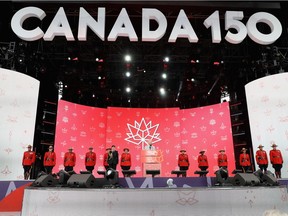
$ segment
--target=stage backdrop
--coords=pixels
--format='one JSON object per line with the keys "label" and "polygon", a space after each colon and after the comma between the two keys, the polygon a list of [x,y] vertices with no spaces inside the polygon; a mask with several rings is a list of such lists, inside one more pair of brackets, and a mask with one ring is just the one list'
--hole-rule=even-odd
{"label": "stage backdrop", "polygon": [[[74,171],[85,170],[84,161],[84,153],[88,151],[88,147],[92,145],[97,155],[97,163],[93,174],[99,177],[96,170],[104,170],[103,163],[103,157],[106,147],[116,146],[120,157],[125,147],[129,148],[132,156],[132,169],[136,170],[136,176],[143,176],[144,172],[142,163],[143,149],[151,139],[157,151],[156,160],[159,164],[161,171],[160,176],[172,176],[170,171],[178,169],[177,163],[177,159],[181,149],[186,149],[190,159],[190,167],[188,172],[188,176],[195,176],[194,171],[198,169],[196,160],[200,150],[206,150],[209,160],[209,176],[215,176],[214,171],[218,168],[216,159],[219,149],[225,149],[229,157],[229,168],[230,174],[235,168],[233,144],[231,130],[229,103],[223,103],[205,107],[181,110],[177,108],[163,108],[159,109],[135,108],[122,108],[110,107],[107,109],[102,109],[79,105],[60,100],[58,105],[57,122],[55,141],[55,150],[57,154],[57,165],[54,172],[63,169],[63,156],[69,147],[73,147],[77,157],[77,164]],[[121,170],[119,164],[117,170]]]}
{"label": "stage backdrop", "polygon": [[33,145],[36,115],[39,87],[39,81],[22,73],[10,70],[0,68],[0,156],[1,160],[0,165],[0,180],[9,180],[24,179],[23,174],[22,160],[23,152],[27,150],[28,143],[29,144]]}
{"label": "stage backdrop", "polygon": [[106,131],[107,111],[106,109],[90,107],[77,104],[60,100],[58,103],[57,119],[55,139],[55,152],[57,153],[56,158],[56,166],[54,172],[64,169],[63,163],[64,161],[64,155],[68,150],[68,148],[72,147],[77,156],[76,159],[77,166],[75,168],[76,171],[85,170],[85,166],[84,161],[85,154],[90,146],[92,146],[97,154],[97,165],[96,169],[97,171],[102,164],[100,161],[104,160],[102,159],[104,151],[105,153],[106,141]]}
{"label": "stage backdrop", "polygon": [[[284,158],[284,162],[282,170],[282,177],[287,178],[288,176],[288,168],[287,164],[288,160],[288,120],[288,72],[268,76],[249,83],[245,86],[247,101],[251,134],[253,144],[254,154],[258,149],[259,144],[264,145],[264,150],[266,150],[268,154],[271,149],[271,144],[276,143]],[[269,163],[269,168],[272,172],[274,170]]]}

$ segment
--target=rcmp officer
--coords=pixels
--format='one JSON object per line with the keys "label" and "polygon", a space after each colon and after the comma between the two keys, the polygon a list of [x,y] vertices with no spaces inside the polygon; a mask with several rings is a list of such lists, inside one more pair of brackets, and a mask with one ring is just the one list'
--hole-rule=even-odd
{"label": "rcmp officer", "polygon": [[[207,170],[209,166],[208,163],[208,159],[206,155],[204,154],[205,152],[206,151],[202,150],[198,153],[200,154],[198,157],[198,167],[202,170],[200,171],[205,171]],[[206,176],[206,174],[200,174],[200,176]]]}
{"label": "rcmp officer", "polygon": [[249,168],[250,168],[251,164],[250,158],[249,154],[245,153],[247,152],[247,149],[246,148],[242,148],[241,152],[242,152],[239,157],[239,163],[242,168],[243,173],[246,173]]}
{"label": "rcmp officer", "polygon": [[69,151],[65,153],[64,158],[64,165],[65,169],[64,169],[66,172],[73,171],[73,169],[76,164],[76,155],[73,151],[73,148],[71,147],[67,150]]}
{"label": "rcmp officer", "polygon": [[123,171],[124,170],[130,170],[131,166],[131,154],[129,153],[129,149],[127,148],[122,149],[125,151],[121,154],[120,163],[120,165]]}
{"label": "rcmp officer", "polygon": [[275,170],[275,174],[276,178],[281,178],[281,171],[283,163],[283,159],[281,151],[277,149],[277,145],[275,143],[270,146],[274,149],[270,150],[269,155],[270,155],[270,159],[272,166],[274,169]]}
{"label": "rcmp officer", "polygon": [[107,171],[108,167],[109,168],[108,160],[110,151],[111,151],[111,148],[106,148],[106,153],[104,154],[103,161],[103,165]]}
{"label": "rcmp officer", "polygon": [[85,158],[85,162],[86,170],[92,173],[96,164],[96,154],[97,153],[93,152],[93,147],[89,147],[89,151],[86,153]]}
{"label": "rcmp officer", "polygon": [[22,164],[24,171],[24,179],[27,180],[29,179],[32,166],[34,164],[36,157],[36,155],[34,151],[32,151],[32,147],[33,146],[29,145],[27,146],[28,150],[23,153]]}
{"label": "rcmp officer", "polygon": [[265,173],[267,172],[268,162],[268,157],[266,151],[264,150],[263,149],[264,146],[260,144],[258,147],[260,149],[256,151],[256,162],[261,170],[261,171]]}
{"label": "rcmp officer", "polygon": [[222,149],[218,151],[221,153],[219,154],[218,155],[218,164],[219,168],[222,168],[227,169],[228,165],[227,154],[226,156],[225,151],[226,150]]}
{"label": "rcmp officer", "polygon": [[[180,171],[187,171],[189,168],[190,163],[189,162],[189,158],[187,154],[186,155],[186,150],[182,149],[181,151],[180,149],[180,153],[178,157],[178,164]],[[186,172],[182,174],[182,177],[186,177],[187,176]]]}
{"label": "rcmp officer", "polygon": [[43,166],[44,164],[45,172],[48,174],[52,174],[53,167],[55,166],[56,162],[56,155],[54,151],[53,153],[53,146],[49,146],[49,151],[47,152],[45,152],[44,157]]}

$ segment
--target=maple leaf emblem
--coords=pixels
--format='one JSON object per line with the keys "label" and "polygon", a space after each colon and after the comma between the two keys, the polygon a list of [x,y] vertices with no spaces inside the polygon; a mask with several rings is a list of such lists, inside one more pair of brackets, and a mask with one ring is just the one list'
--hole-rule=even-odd
{"label": "maple leaf emblem", "polygon": [[124,139],[127,141],[133,144],[138,145],[142,144],[142,149],[144,149],[145,145],[148,145],[148,141],[151,140],[153,144],[160,141],[161,140],[159,137],[160,134],[158,133],[157,132],[159,125],[159,124],[154,125],[153,126],[151,121],[147,123],[146,122],[144,118],[142,118],[139,124],[136,120],[134,123],[134,125],[127,123],[127,128],[128,126],[129,133],[126,133],[128,137]]}

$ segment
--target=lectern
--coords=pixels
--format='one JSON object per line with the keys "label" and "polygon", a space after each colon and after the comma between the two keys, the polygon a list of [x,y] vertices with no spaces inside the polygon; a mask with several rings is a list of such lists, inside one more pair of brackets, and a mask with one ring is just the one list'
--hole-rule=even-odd
{"label": "lectern", "polygon": [[[148,174],[147,171],[152,171],[156,170],[156,173],[158,172],[159,175],[161,171],[161,163],[163,159],[163,157],[161,151],[157,150],[142,150],[141,153],[141,159],[142,163],[143,175],[145,178]],[[150,173],[153,177],[158,174],[153,174],[151,173]]]}

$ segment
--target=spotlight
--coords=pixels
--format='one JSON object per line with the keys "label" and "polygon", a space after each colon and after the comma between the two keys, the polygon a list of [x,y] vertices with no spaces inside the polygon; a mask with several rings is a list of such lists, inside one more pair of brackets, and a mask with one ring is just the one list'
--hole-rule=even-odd
{"label": "spotlight", "polygon": [[163,87],[159,89],[161,95],[165,95],[166,94],[165,87],[164,89]]}
{"label": "spotlight", "polygon": [[131,56],[130,55],[126,55],[124,58],[126,62],[130,62],[131,60]]}
{"label": "spotlight", "polygon": [[108,186],[113,187],[118,187],[119,180],[119,176],[118,171],[115,170],[111,168],[110,168],[106,170],[105,174],[105,178],[109,181],[110,185]]}
{"label": "spotlight", "polygon": [[228,170],[222,167],[220,169],[215,172],[216,176],[216,184],[214,185],[218,185],[221,186],[226,183],[227,183],[228,175]]}
{"label": "spotlight", "polygon": [[166,57],[162,60],[165,62],[169,62],[170,58],[169,60],[169,57]]}
{"label": "spotlight", "polygon": [[130,87],[126,87],[126,91],[127,93],[131,92],[131,88]]}

